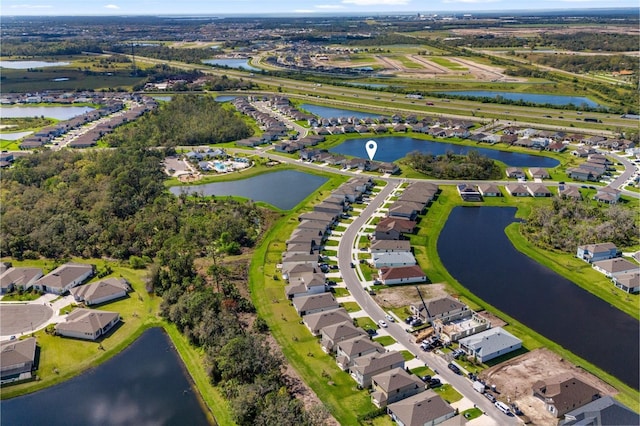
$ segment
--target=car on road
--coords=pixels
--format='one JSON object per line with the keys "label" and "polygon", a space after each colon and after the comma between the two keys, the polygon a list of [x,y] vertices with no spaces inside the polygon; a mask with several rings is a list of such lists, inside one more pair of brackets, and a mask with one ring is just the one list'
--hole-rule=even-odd
{"label": "car on road", "polygon": [[396,322],[395,321],[394,317],[389,314],[386,314],[385,316],[386,320],[389,320],[387,321],[394,323],[392,322]]}
{"label": "car on road", "polygon": [[379,320],[378,323],[378,325],[382,328],[386,328],[388,327],[387,323],[383,320]]}
{"label": "car on road", "polygon": [[484,396],[489,400],[494,403],[496,402],[496,400],[495,396],[494,396],[490,393],[485,393]]}
{"label": "car on road", "polygon": [[351,268],[355,268],[355,266],[354,262],[350,262],[350,266]]}

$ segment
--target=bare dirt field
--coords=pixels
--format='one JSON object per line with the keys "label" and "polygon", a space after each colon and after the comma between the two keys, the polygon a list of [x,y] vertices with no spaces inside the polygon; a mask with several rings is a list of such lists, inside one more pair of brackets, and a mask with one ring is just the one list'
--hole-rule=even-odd
{"label": "bare dirt field", "polygon": [[542,401],[532,396],[532,386],[536,381],[545,379],[565,373],[570,373],[584,382],[600,390],[602,395],[615,395],[618,391],[593,375],[564,360],[558,355],[542,347],[502,363],[480,373],[480,378],[484,379],[487,384],[496,385],[498,399],[507,402],[515,402],[518,406],[531,421],[531,424],[540,425],[556,424],[557,419],[545,410]]}
{"label": "bare dirt field", "polygon": [[639,33],[640,29],[632,26],[597,26],[552,26],[546,27],[542,26],[537,28],[504,28],[500,27],[455,29],[450,30],[452,34],[461,35],[485,35],[490,34],[497,37],[518,36],[524,36],[544,33],[547,34],[574,34],[579,32],[602,33],[617,33],[628,34]]}
{"label": "bare dirt field", "polygon": [[[373,298],[379,305],[386,309],[398,308],[415,303],[419,303],[420,299],[415,287],[415,286],[401,286],[397,287],[391,287],[377,293]],[[434,283],[436,284],[423,284],[417,286],[419,288],[422,295],[425,300],[446,296],[448,294],[445,290],[444,284]]]}

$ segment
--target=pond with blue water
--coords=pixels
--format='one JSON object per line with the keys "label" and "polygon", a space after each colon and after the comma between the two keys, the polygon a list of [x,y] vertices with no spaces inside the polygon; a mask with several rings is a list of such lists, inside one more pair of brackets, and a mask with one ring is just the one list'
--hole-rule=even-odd
{"label": "pond with blue water", "polygon": [[596,108],[601,105],[585,97],[581,97],[562,95],[536,94],[528,93],[507,92],[493,91],[477,91],[454,91],[438,92],[436,93],[457,96],[465,96],[482,98],[483,97],[496,98],[500,97],[504,99],[515,101],[524,101],[543,105],[546,104],[563,106],[572,104],[577,107],[584,106]]}
{"label": "pond with blue water", "polygon": [[68,120],[75,117],[94,110],[95,108],[84,106],[15,106],[11,107],[0,107],[0,116],[4,118],[40,117],[52,118],[59,120]]}
{"label": "pond with blue water", "polygon": [[301,104],[300,109],[304,110],[321,118],[355,117],[359,119],[372,118],[377,118],[381,116],[380,114],[376,113],[370,113],[359,111],[349,110],[336,108],[317,105],[309,104]]}
{"label": "pond with blue water", "polygon": [[[444,266],[458,282],[480,298],[533,330],[616,377],[635,389],[639,387],[639,339],[640,331],[639,322],[635,319],[515,249],[505,233],[505,228],[515,221],[516,208],[502,207],[456,207],[451,212],[437,241],[437,251]],[[612,291],[617,291],[611,284]]]}
{"label": "pond with blue water", "polygon": [[105,425],[185,425],[204,426],[210,424],[202,404],[172,343],[161,328],[153,328],[146,331],[126,349],[101,365],[65,382],[40,391],[0,402],[3,425],[45,425],[49,426],[66,425],[100,426]]}
{"label": "pond with blue water", "polygon": [[201,61],[205,64],[240,69],[251,71],[261,71],[261,69],[254,67],[249,64],[249,59],[210,59]]}
{"label": "pond with blue water", "polygon": [[35,68],[56,67],[66,66],[70,64],[69,62],[57,62],[35,61],[31,60],[27,61],[14,61],[0,60],[0,68],[13,69],[31,69]]}
{"label": "pond with blue water", "polygon": [[179,186],[170,187],[170,191],[175,195],[186,194],[199,194],[205,196],[238,196],[250,199],[254,201],[262,201],[284,210],[288,210],[294,207],[328,180],[327,178],[293,170],[283,170],[254,176],[250,178],[231,181],[217,182],[199,185]]}
{"label": "pond with blue water", "polygon": [[[394,137],[387,137],[373,138],[377,142],[377,151],[374,159],[377,161],[392,162],[404,157],[409,153],[415,151],[437,155],[441,155],[450,151],[456,154],[465,154],[472,150],[478,151],[482,155],[495,160],[500,161],[511,167],[537,167],[552,168],[559,165],[559,161],[553,158],[523,153],[503,151],[485,148],[478,148],[474,146],[459,145],[445,142],[418,139],[409,137]],[[334,153],[362,158],[369,158],[365,148],[365,143],[372,138],[349,139],[328,150]]]}

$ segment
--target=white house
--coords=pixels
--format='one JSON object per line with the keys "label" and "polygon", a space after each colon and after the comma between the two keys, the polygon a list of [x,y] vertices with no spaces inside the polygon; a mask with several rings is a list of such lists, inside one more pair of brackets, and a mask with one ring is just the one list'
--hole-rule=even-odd
{"label": "white house", "polygon": [[89,264],[67,263],[62,265],[38,280],[34,282],[33,287],[38,290],[50,293],[61,294],[82,283],[92,276],[94,272],[94,266]]}
{"label": "white house", "polygon": [[390,267],[384,267],[379,270],[379,277],[382,283],[386,285],[402,284],[417,283],[426,281],[426,275],[422,270],[419,265],[414,265],[412,266]]}
{"label": "white house", "polygon": [[416,265],[416,261],[412,253],[408,252],[390,252],[388,253],[379,253],[373,254],[372,258],[373,264],[375,268],[389,267],[408,266]]}
{"label": "white house", "polygon": [[500,327],[496,327],[468,337],[464,338],[459,341],[460,347],[467,355],[476,357],[482,363],[495,358],[519,349],[522,347],[522,341]]}

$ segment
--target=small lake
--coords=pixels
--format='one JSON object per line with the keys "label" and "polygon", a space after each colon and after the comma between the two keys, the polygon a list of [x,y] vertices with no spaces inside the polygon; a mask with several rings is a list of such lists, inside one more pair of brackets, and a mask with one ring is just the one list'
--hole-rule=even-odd
{"label": "small lake", "polygon": [[[636,389],[639,385],[639,325],[638,321],[516,250],[504,233],[506,226],[515,221],[516,208],[496,207],[456,207],[451,212],[437,242],[437,249],[444,266],[460,283],[476,295],[537,332],[604,370]],[[612,291],[617,291],[611,284]]]}
{"label": "small lake", "polygon": [[[459,154],[465,154],[472,150],[478,151],[482,155],[492,159],[500,161],[511,167],[536,167],[553,168],[559,164],[558,160],[547,157],[522,153],[501,151],[496,150],[436,141],[418,139],[409,137],[381,137],[372,139],[377,142],[375,161],[392,162],[404,157],[409,153],[415,151],[437,155],[442,155],[449,151]],[[372,138],[359,138],[355,139],[349,139],[337,146],[329,149],[330,152],[362,158],[368,158],[365,148],[365,143]]]}
{"label": "small lake", "polygon": [[38,117],[42,116],[59,120],[68,120],[75,117],[94,110],[95,108],[84,106],[16,106],[14,107],[4,107],[0,108],[0,117],[5,118]]}
{"label": "small lake", "polygon": [[[351,82],[346,84],[350,85],[348,86],[360,87],[381,88],[386,88],[390,86],[387,84],[376,83],[356,82]],[[398,87],[404,87],[402,86],[395,86]]]}
{"label": "small lake", "polygon": [[293,170],[285,170],[258,175],[250,178],[231,181],[219,182],[197,185],[171,187],[170,191],[176,196],[182,193],[191,194],[195,193],[207,196],[240,196],[256,201],[262,201],[284,210],[291,209],[327,181],[327,178]]}
{"label": "small lake", "polygon": [[160,101],[169,102],[172,100],[172,96],[153,96],[153,99]]}
{"label": "small lake", "polygon": [[32,131],[23,131],[25,132],[4,133],[0,133],[0,139],[3,140],[10,140],[12,141],[20,139],[24,137],[33,133]]}
{"label": "small lake", "polygon": [[577,107],[581,106],[596,107],[602,106],[586,97],[578,97],[562,95],[535,94],[527,93],[502,92],[498,91],[447,91],[437,93],[457,96],[484,97],[497,98],[498,96],[508,100],[517,101],[525,101],[543,105],[546,104],[562,106],[572,104]]}
{"label": "small lake", "polygon": [[34,61],[12,61],[0,60],[0,68],[15,69],[29,69],[34,68],[57,67],[66,66],[70,64],[69,62],[56,62]]}
{"label": "small lake", "polygon": [[255,71],[259,72],[261,69],[254,67],[249,64],[249,59],[210,59],[208,60],[204,60],[202,61],[204,64],[221,66],[226,67],[251,71]]}
{"label": "small lake", "polygon": [[70,380],[35,393],[0,402],[3,425],[82,425],[87,426],[118,425],[208,425],[209,423],[184,367],[170,340],[161,328],[152,328],[142,334],[138,339],[122,352],[101,365]]}
{"label": "small lake", "polygon": [[355,117],[359,119],[372,118],[377,118],[381,116],[380,114],[376,113],[370,113],[359,111],[349,110],[336,108],[317,105],[309,104],[301,104],[299,109],[302,109],[321,118]]}
{"label": "small lake", "polygon": [[220,102],[227,102],[236,99],[236,96],[224,95],[220,96],[215,97],[215,101]]}

